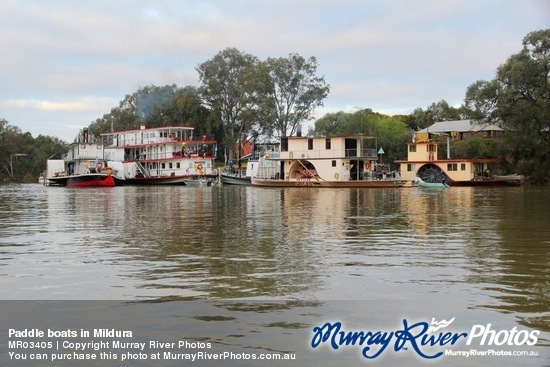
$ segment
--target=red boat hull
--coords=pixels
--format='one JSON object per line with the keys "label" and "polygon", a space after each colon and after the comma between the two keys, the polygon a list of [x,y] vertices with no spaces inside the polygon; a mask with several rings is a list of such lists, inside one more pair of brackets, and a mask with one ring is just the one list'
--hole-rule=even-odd
{"label": "red boat hull", "polygon": [[50,178],[49,180],[51,185],[54,185],[70,187],[112,187],[116,185],[113,176],[110,174],[84,174],[82,175],[69,176]]}
{"label": "red boat hull", "polygon": [[70,187],[115,187],[115,181],[111,175],[106,176],[94,175],[83,175],[81,176],[70,177],[67,181],[67,186]]}

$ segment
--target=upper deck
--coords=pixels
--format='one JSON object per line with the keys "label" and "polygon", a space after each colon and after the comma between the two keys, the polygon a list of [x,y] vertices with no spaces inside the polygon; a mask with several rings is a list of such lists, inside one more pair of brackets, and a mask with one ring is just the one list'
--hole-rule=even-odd
{"label": "upper deck", "polygon": [[377,155],[377,149],[372,147],[372,140],[376,139],[372,137],[358,135],[358,136],[320,137],[285,137],[281,138],[280,155],[280,159],[326,159],[349,158],[361,158],[376,159]]}
{"label": "upper deck", "polygon": [[105,142],[105,146],[110,148],[115,147],[136,147],[155,144],[173,143],[173,142],[194,140],[193,134],[194,128],[192,127],[180,126],[174,126],[150,128],[143,127],[135,130],[130,130],[115,132],[102,133],[101,135]]}
{"label": "upper deck", "polygon": [[101,144],[85,142],[77,142],[70,144],[68,152],[61,157],[67,161],[88,160],[103,159],[104,156],[103,145]]}

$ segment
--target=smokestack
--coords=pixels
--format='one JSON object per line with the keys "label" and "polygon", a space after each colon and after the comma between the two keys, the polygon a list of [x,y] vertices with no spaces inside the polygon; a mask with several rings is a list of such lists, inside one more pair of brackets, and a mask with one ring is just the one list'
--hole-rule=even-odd
{"label": "smokestack", "polygon": [[301,137],[302,135],[302,127],[300,123],[297,128],[297,137]]}
{"label": "smokestack", "polygon": [[144,130],[145,128],[145,124],[144,123],[140,123],[140,130]]}

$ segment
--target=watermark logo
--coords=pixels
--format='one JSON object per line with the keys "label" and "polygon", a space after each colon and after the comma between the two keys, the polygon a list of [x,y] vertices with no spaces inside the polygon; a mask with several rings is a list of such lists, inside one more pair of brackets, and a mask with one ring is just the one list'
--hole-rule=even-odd
{"label": "watermark logo", "polygon": [[361,347],[361,354],[364,358],[373,359],[378,357],[387,350],[398,352],[404,350],[412,350],[422,358],[433,359],[441,357],[449,347],[463,343],[468,346],[475,345],[499,346],[506,345],[511,346],[536,345],[540,331],[536,330],[519,330],[515,327],[510,330],[493,330],[491,324],[481,325],[473,325],[470,332],[459,332],[446,330],[455,320],[454,316],[452,319],[438,321],[433,318],[431,323],[423,321],[414,323],[410,323],[404,318],[402,327],[392,331],[373,330],[347,331],[341,322],[327,322],[323,325],[314,327],[310,346],[314,349],[322,345],[329,345],[332,349],[337,350],[343,347]]}
{"label": "watermark logo", "polygon": [[435,318],[432,318],[431,326],[429,327],[427,332],[429,333],[432,332],[432,333],[437,331],[450,325],[455,319],[454,316],[450,321],[442,320],[439,322],[436,321]]}

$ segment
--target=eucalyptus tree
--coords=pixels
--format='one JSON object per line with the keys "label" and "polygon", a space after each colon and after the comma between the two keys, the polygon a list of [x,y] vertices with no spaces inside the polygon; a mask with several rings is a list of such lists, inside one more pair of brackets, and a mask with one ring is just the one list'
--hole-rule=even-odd
{"label": "eucalyptus tree", "polygon": [[292,52],[287,58],[269,58],[262,64],[266,65],[264,69],[268,74],[269,88],[266,89],[266,94],[262,100],[262,115],[264,119],[264,129],[274,137],[290,136],[294,135],[300,127],[302,122],[312,119],[316,107],[323,106],[323,100],[328,95],[330,87],[321,76],[316,76],[318,65],[315,57],[305,58]]}
{"label": "eucalyptus tree", "polygon": [[550,170],[550,28],[529,33],[523,40],[523,47],[521,51],[509,57],[507,61],[498,68],[494,79],[490,81],[478,81],[468,87],[465,99],[465,106],[477,119],[488,121],[499,124],[508,131],[507,136],[514,138],[514,145],[510,144],[513,154],[518,162],[518,169],[522,172],[537,176],[537,180],[547,180]]}
{"label": "eucalyptus tree", "polygon": [[314,136],[325,136],[350,135],[357,135],[372,136],[376,135],[378,126],[378,120],[385,118],[386,116],[373,111],[369,108],[365,108],[354,112],[345,112],[341,111],[333,113],[328,113],[314,122],[314,128],[309,130],[308,134]]}
{"label": "eucalyptus tree", "polygon": [[430,118],[431,122],[449,121],[460,120],[462,116],[461,117],[461,112],[460,108],[456,108],[449,105],[447,101],[443,100],[437,102],[433,102],[427,109],[430,113],[431,117]]}
{"label": "eucalyptus tree", "polygon": [[23,179],[27,179],[31,182],[36,182],[39,173],[44,169],[47,159],[54,157],[58,158],[62,153],[66,152],[66,143],[55,137],[39,135],[36,139],[32,137],[31,132],[22,132],[20,128],[9,124],[7,120],[0,118],[0,181],[7,178],[19,181]]}
{"label": "eucalyptus tree", "polygon": [[22,133],[20,128],[16,126],[10,125],[8,121],[4,119],[0,119],[0,162],[2,169],[0,171],[1,175],[6,174],[10,179],[14,179],[13,162],[13,157],[19,154],[27,154],[21,151],[21,139]]}
{"label": "eucalyptus tree", "polygon": [[315,121],[313,128],[309,128],[308,135],[310,136],[321,137],[325,136],[326,137],[341,135],[344,135],[343,131],[347,128],[346,127],[353,118],[353,114],[348,112],[338,111],[339,112],[329,113],[325,114],[324,116]]}
{"label": "eucalyptus tree", "polygon": [[496,78],[489,82],[479,81],[470,86],[467,91],[465,101],[467,107],[478,113],[485,118],[498,122],[513,130],[519,130],[536,135],[546,143],[550,143],[550,137],[547,132],[550,128],[550,29],[530,32],[523,40],[523,48],[520,52],[513,55],[497,69]]}
{"label": "eucalyptus tree", "polygon": [[215,129],[212,125],[210,118],[210,110],[203,105],[197,88],[192,86],[187,86],[176,90],[169,108],[165,109],[164,113],[172,119],[172,121],[178,125],[183,125],[190,126],[195,128],[194,134],[197,136],[210,135]]}
{"label": "eucalyptus tree", "polygon": [[407,142],[410,142],[412,138],[412,134],[406,123],[400,117],[386,116],[376,120],[376,133],[375,133],[377,148],[381,148],[385,151],[384,162],[392,162],[398,159],[405,159],[407,156]]}
{"label": "eucalyptus tree", "polygon": [[[258,69],[259,60],[254,56],[240,51],[234,48],[227,48],[217,54],[211,59],[201,64],[196,67],[201,84],[199,88],[200,94],[204,103],[212,112],[216,120],[222,128],[224,135],[224,143],[230,159],[234,158],[234,147],[241,144],[242,138],[251,133],[251,127],[258,117],[258,101],[264,84],[259,76]],[[237,154],[240,155],[240,147]]]}

